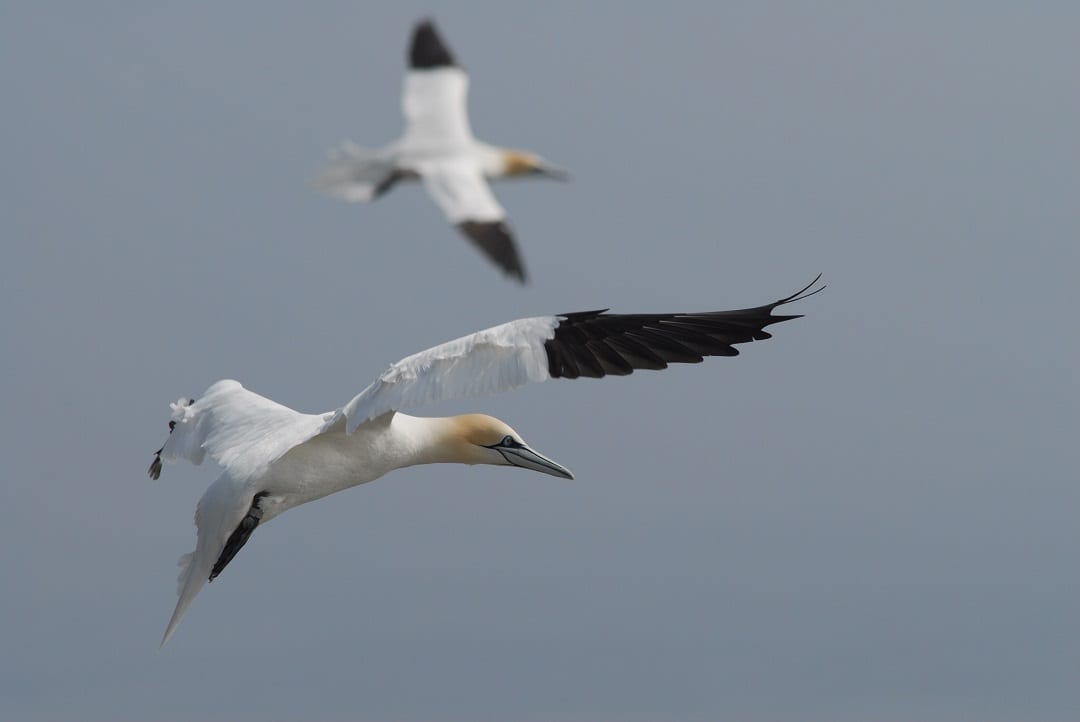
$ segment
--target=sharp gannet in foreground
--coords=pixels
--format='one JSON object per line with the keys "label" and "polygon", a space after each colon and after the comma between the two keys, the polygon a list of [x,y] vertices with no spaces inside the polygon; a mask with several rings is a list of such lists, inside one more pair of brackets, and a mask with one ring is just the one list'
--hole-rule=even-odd
{"label": "sharp gannet in foreground", "polygon": [[486,180],[533,174],[563,179],[567,175],[531,152],[493,146],[473,138],[465,105],[469,79],[440,38],[432,21],[422,21],[414,28],[402,101],[406,125],[403,137],[380,150],[368,150],[347,142],[333,154],[331,164],[313,181],[316,188],[351,202],[375,200],[401,181],[420,179],[450,222],[506,273],[524,283],[524,266],[507,223],[505,211],[496,200]]}
{"label": "sharp gannet in foreground", "polygon": [[444,343],[398,361],[341,408],[321,414],[302,414],[245,389],[236,380],[217,381],[198,399],[183,398],[173,405],[169,438],[156,453],[148,473],[157,480],[164,462],[184,459],[199,465],[207,454],[225,470],[203,495],[196,509],[197,542],[195,551],[180,558],[179,599],[162,639],[164,646],[202,585],[218,576],[244,545],[257,526],[294,507],[381,477],[390,471],[419,464],[452,463],[516,466],[572,480],[571,471],[531,448],[515,430],[496,418],[479,414],[434,418],[408,416],[399,410],[433,402],[489,394],[548,379],[628,375],[636,369],[664,369],[668,363],[698,363],[706,356],[737,356],[736,344],[771,338],[765,327],[800,316],[771,314],[775,308],[816,294],[815,281],[797,293],[769,304],[749,309],[702,313],[616,315],[595,311],[520,319]]}

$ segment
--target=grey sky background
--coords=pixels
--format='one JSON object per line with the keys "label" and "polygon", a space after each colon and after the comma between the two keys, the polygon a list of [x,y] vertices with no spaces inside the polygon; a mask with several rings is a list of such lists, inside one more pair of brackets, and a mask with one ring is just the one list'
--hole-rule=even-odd
{"label": "grey sky background", "polygon": [[[246,3],[201,6],[130,3],[4,3],[0,10],[0,85],[4,150],[0,178],[3,484],[0,488],[0,718],[26,720],[1070,720],[1080,711],[1080,622],[1077,322],[1080,216],[1080,7],[1066,3],[691,3]],[[498,415],[579,477],[574,483],[507,469],[440,466],[408,470],[291,512],[263,529],[195,603],[167,649],[156,646],[175,601],[176,558],[194,547],[193,507],[217,470],[174,465],[155,483],[144,472],[166,433],[169,402],[227,377],[304,412],[334,409],[400,356],[512,318],[609,306],[621,312],[714,310],[766,303],[795,290],[821,271],[830,288],[795,309],[806,314],[737,357],[606,381],[553,382],[496,397],[417,410],[432,415],[476,410]],[[471,118],[479,138],[534,150],[574,171],[574,181],[499,184],[533,280],[524,290],[503,279],[449,227],[419,187],[400,187],[372,206],[348,206],[306,188],[330,146],[347,137],[374,147],[397,137],[404,48],[412,22],[430,12],[472,77]]]}

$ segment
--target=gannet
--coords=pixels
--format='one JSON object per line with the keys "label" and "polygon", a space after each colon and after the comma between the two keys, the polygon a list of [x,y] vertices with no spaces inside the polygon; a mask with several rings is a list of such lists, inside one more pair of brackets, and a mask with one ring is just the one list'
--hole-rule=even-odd
{"label": "gannet", "polygon": [[182,398],[171,406],[170,434],[154,456],[148,475],[159,479],[163,463],[183,459],[199,465],[207,455],[224,469],[199,500],[195,515],[197,541],[195,550],[181,558],[177,603],[160,644],[165,645],[199,590],[223,571],[258,526],[292,508],[378,478],[391,471],[419,464],[454,463],[519,467],[572,480],[570,470],[530,447],[521,435],[505,422],[481,413],[447,417],[414,417],[400,410],[435,402],[500,392],[547,379],[629,375],[636,369],[665,369],[669,363],[699,363],[706,356],[738,356],[737,344],[771,338],[765,327],[801,316],[772,314],[775,308],[812,296],[819,277],[798,292],[769,304],[747,309],[703,313],[609,314],[607,309],[519,319],[439,345],[397,361],[342,407],[322,414],[303,414],[248,390],[235,380],[216,381],[199,399]]}
{"label": "gannet", "polygon": [[402,138],[379,150],[368,150],[348,141],[331,154],[331,163],[313,180],[316,188],[350,202],[373,201],[401,181],[421,180],[448,220],[506,273],[524,283],[526,272],[504,212],[486,182],[491,179],[537,175],[564,180],[568,174],[531,152],[494,146],[473,138],[466,109],[468,78],[440,37],[432,21],[424,20],[415,25],[408,55],[409,69],[405,78],[402,101],[406,125]]}

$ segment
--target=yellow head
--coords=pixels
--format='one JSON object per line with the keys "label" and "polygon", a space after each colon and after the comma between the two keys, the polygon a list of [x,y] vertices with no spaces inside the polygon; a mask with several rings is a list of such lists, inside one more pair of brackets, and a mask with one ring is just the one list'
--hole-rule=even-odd
{"label": "yellow head", "polygon": [[511,465],[570,479],[574,478],[572,473],[561,465],[531,449],[511,427],[497,418],[481,414],[468,414],[448,418],[443,440],[450,449],[455,461],[468,464]]}
{"label": "yellow head", "polygon": [[512,150],[504,150],[502,154],[503,166],[503,175],[507,177],[518,177],[528,175],[540,175],[559,180],[569,180],[569,174],[564,170],[552,165],[537,155],[526,151]]}

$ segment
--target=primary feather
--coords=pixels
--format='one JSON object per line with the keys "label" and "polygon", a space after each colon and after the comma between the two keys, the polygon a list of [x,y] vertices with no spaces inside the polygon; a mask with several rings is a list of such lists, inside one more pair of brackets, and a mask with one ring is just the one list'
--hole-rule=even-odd
{"label": "primary feather", "polygon": [[668,363],[697,363],[707,356],[735,356],[737,344],[770,338],[766,326],[798,317],[772,313],[779,306],[811,296],[817,279],[799,292],[764,306],[721,312],[627,315],[593,311],[520,319],[455,339],[399,360],[339,409],[321,414],[302,414],[253,392],[233,380],[218,381],[196,400],[182,399],[173,405],[169,439],[155,455],[149,474],[156,479],[163,463],[183,459],[199,464],[207,454],[225,470],[207,490],[196,507],[197,548],[181,560],[178,601],[163,638],[164,645],[203,585],[223,570],[258,525],[296,506],[377,478],[390,471],[415,464],[446,462],[512,464],[572,479],[570,471],[528,448],[504,422],[482,415],[429,419],[406,415],[400,410],[440,401],[490,394],[553,378],[599,377],[667,367]]}

